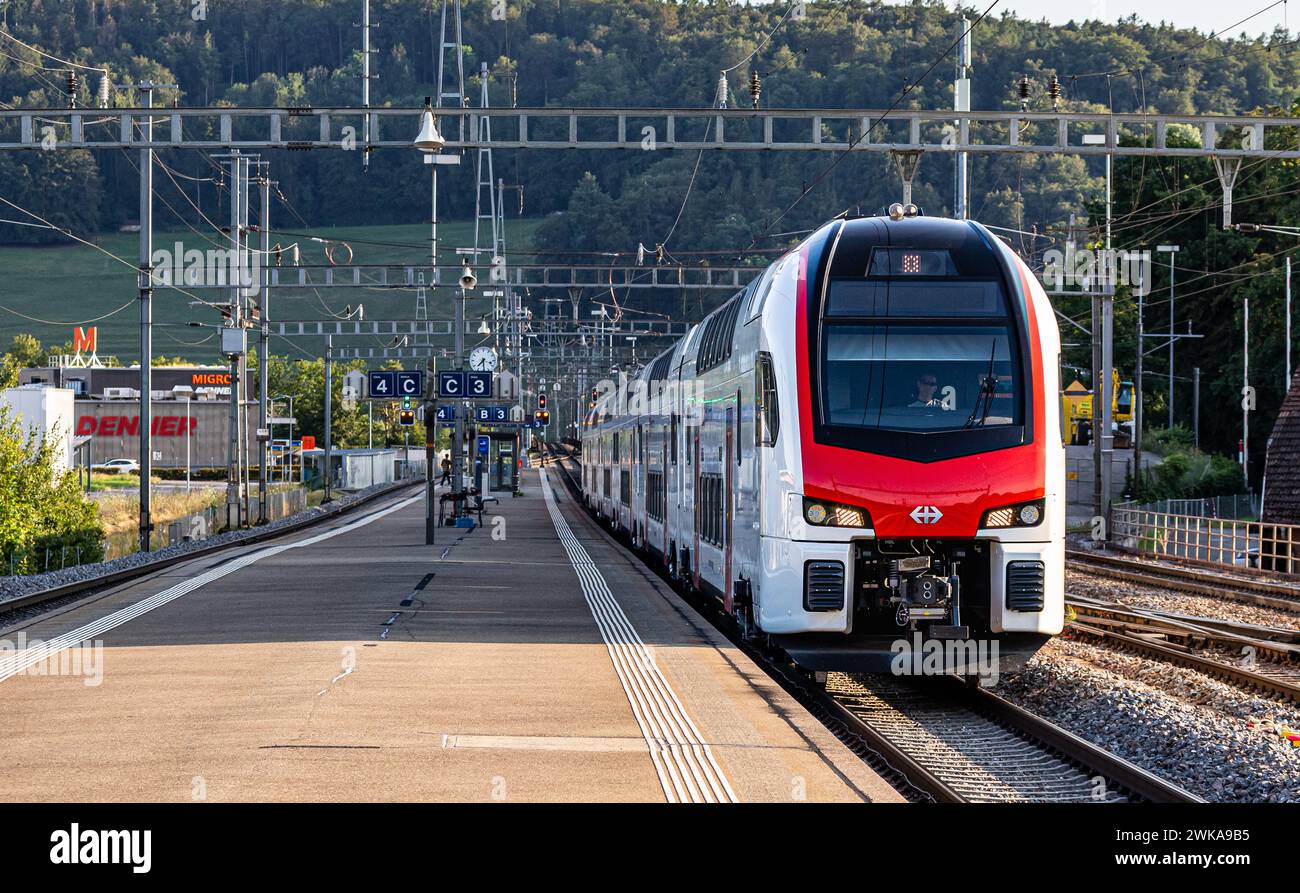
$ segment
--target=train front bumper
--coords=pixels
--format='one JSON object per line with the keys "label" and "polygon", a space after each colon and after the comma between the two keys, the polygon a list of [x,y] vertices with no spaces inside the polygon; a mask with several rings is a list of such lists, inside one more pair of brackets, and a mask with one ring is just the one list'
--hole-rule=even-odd
{"label": "train front bumper", "polygon": [[[873,537],[860,535],[838,542],[793,540],[779,537],[760,537],[760,571],[753,583],[755,621],[764,631],[774,634],[807,633],[853,633],[854,595],[863,585],[855,579],[855,542]],[[980,537],[990,546],[987,588],[989,631],[995,634],[1022,633],[1049,636],[1061,633],[1064,619],[1064,542],[1024,542]],[[1041,567],[1041,601],[1024,598],[1023,574]],[[832,596],[837,565],[842,577],[842,597],[837,603]],[[963,594],[962,603],[968,605],[968,595]],[[976,589],[967,585],[965,593]]]}

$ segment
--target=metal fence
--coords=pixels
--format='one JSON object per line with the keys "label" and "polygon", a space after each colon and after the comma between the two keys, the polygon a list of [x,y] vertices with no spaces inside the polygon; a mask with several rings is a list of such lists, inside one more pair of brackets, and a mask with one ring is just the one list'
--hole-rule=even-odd
{"label": "metal fence", "polygon": [[1236,494],[1192,499],[1166,499],[1142,504],[1140,508],[1162,513],[1207,518],[1216,518],[1246,520],[1256,520],[1259,516],[1259,500],[1257,494]]}
{"label": "metal fence", "polygon": [[1300,526],[1262,523],[1257,521],[1158,510],[1154,507],[1125,503],[1114,505],[1112,513],[1112,541],[1116,546],[1136,552],[1232,567],[1249,567],[1291,574],[1300,573]]}

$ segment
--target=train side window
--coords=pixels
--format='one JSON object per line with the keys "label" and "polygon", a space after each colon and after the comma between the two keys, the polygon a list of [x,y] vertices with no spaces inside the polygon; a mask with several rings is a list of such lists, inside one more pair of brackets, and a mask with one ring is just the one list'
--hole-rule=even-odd
{"label": "train side window", "polygon": [[613,462],[618,462],[620,459],[620,452],[619,433],[616,431],[613,435],[612,444],[612,455],[611,457]]}
{"label": "train side window", "polygon": [[760,352],[758,356],[755,371],[756,405],[755,409],[756,421],[756,443],[760,446],[774,446],[779,429],[779,413],[777,389],[771,354],[767,352]]}
{"label": "train side window", "polygon": [[743,440],[740,436],[740,433],[743,428],[743,400],[742,391],[738,388],[736,395],[735,427],[733,435],[733,441],[735,452],[736,464],[741,466],[743,453]]}
{"label": "train side window", "polygon": [[675,465],[678,460],[678,417],[675,413],[670,415],[670,438],[671,463]]}

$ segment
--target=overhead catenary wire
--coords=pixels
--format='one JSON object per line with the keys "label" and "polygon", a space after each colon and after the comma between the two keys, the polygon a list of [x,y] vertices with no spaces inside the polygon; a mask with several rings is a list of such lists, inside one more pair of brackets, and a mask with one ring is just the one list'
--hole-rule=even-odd
{"label": "overhead catenary wire", "polygon": [[[138,275],[140,271],[139,266],[78,235],[67,229],[54,224],[38,214],[0,195],[0,202],[39,221],[51,229],[71,239],[96,250],[117,262],[131,269]],[[159,282],[155,282],[153,287],[169,289],[179,292],[196,301],[215,308],[217,304],[207,301],[192,293],[174,284]]]}
{"label": "overhead catenary wire", "polygon": [[830,162],[810,182],[806,183],[796,199],[775,217],[767,223],[762,232],[752,240],[746,250],[753,247],[778,222],[786,216],[839,165],[842,160],[853,152],[859,143],[868,138],[871,134],[899,105],[911,92],[926,81],[930,75],[953,51],[966,38],[967,34],[997,6],[1000,0],[995,0],[974,18],[958,38],[932,62],[919,78],[906,84],[888,108],[855,138],[851,140],[846,148],[836,153]]}

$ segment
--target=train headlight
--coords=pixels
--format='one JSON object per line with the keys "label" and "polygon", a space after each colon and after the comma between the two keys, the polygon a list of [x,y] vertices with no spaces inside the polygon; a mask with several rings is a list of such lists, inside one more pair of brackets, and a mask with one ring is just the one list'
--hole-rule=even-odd
{"label": "train headlight", "polygon": [[818,526],[856,528],[864,528],[869,526],[869,518],[867,512],[861,508],[805,498],[804,503],[804,515],[808,523]]}
{"label": "train headlight", "polygon": [[1025,503],[1008,506],[990,510],[984,513],[981,528],[1002,528],[1035,526],[1042,520],[1044,509],[1044,500],[1040,499]]}
{"label": "train headlight", "polygon": [[1015,511],[1011,508],[1003,508],[988,512],[985,519],[984,527],[999,528],[1010,527],[1014,523],[1015,517]]}

